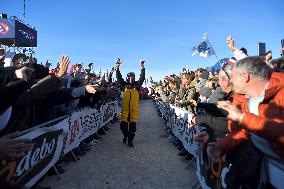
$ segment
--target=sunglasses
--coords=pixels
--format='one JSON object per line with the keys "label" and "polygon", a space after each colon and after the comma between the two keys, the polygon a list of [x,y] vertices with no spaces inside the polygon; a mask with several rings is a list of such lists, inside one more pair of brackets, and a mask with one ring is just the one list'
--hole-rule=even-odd
{"label": "sunglasses", "polygon": [[228,72],[225,71],[224,66],[220,69],[223,70],[226,75],[230,81],[231,78],[228,73]]}

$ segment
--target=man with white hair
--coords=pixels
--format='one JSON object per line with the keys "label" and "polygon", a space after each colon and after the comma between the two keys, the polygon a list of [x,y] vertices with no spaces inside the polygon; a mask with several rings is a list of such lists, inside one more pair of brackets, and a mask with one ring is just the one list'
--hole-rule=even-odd
{"label": "man with white hair", "polygon": [[[252,143],[260,153],[284,169],[284,102],[283,98],[284,94],[284,73],[272,72],[270,68],[261,57],[248,57],[240,60],[233,66],[231,80],[235,94],[234,94],[232,103],[224,101],[218,103],[218,107],[226,110],[229,112],[228,117],[229,120],[228,125],[229,134],[221,140],[208,144],[207,152],[210,157],[215,160],[219,158],[224,153],[231,152],[240,148],[242,144]],[[249,162],[248,166],[256,161],[256,157],[251,157],[252,162]],[[233,158],[239,159],[243,158],[242,156],[235,157]],[[259,175],[248,175],[251,176],[256,177]],[[253,172],[257,174],[260,172]]]}

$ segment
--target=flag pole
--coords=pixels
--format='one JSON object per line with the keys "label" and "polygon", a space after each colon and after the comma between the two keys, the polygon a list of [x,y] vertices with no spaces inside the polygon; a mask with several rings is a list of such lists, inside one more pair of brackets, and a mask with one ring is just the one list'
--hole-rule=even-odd
{"label": "flag pole", "polygon": [[219,61],[220,60],[216,54],[214,50],[214,53],[216,57],[218,60]]}
{"label": "flag pole", "polygon": [[[209,40],[208,36],[206,36],[207,38],[208,43],[209,43],[212,48],[214,52],[214,54],[219,62],[219,60],[220,60],[217,55],[214,49]],[[206,32],[206,34],[207,34],[207,33]]]}

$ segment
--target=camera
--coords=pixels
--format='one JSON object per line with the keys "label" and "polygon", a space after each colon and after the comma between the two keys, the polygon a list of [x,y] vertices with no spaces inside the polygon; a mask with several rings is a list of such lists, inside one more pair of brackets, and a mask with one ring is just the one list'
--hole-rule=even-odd
{"label": "camera", "polygon": [[221,109],[217,107],[217,104],[211,103],[198,103],[196,109],[197,109],[197,113],[203,115],[210,115],[216,117],[227,117],[228,113],[226,110]]}
{"label": "camera", "polygon": [[198,108],[197,113],[199,115],[204,115],[206,112],[204,108]]}

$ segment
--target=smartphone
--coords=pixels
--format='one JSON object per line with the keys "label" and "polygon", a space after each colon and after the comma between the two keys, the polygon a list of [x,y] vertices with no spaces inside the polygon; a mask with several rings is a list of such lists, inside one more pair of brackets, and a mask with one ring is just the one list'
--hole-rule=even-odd
{"label": "smartphone", "polygon": [[266,44],[264,43],[258,43],[257,48],[259,57],[260,56],[262,56],[266,54]]}
{"label": "smartphone", "polygon": [[120,64],[123,62],[119,59],[121,58],[117,58],[117,62],[115,63]]}

